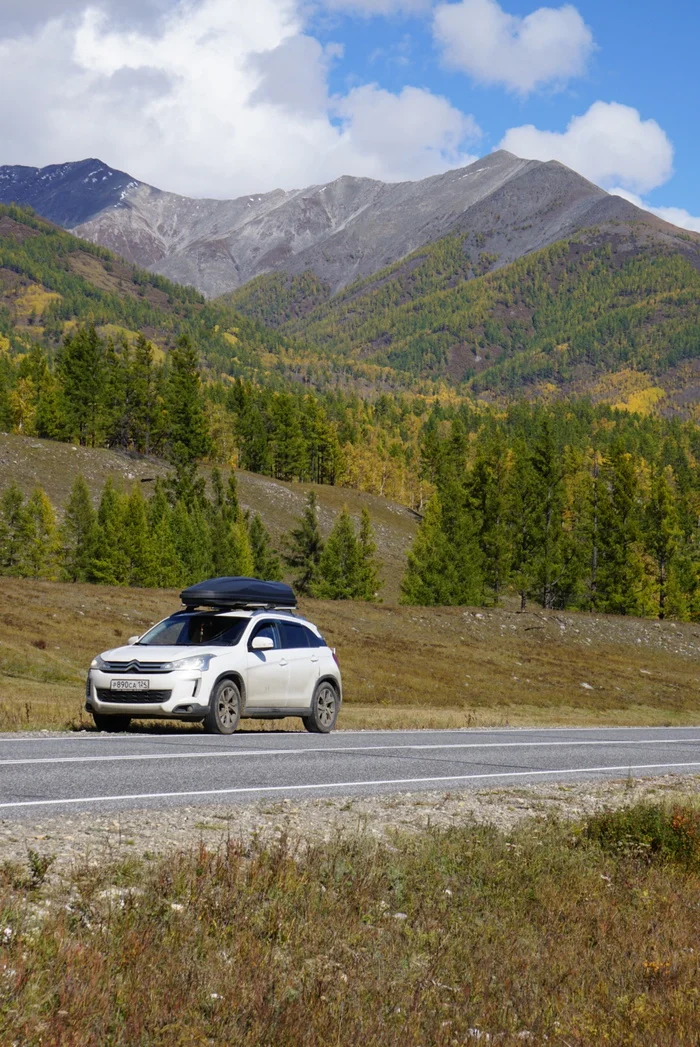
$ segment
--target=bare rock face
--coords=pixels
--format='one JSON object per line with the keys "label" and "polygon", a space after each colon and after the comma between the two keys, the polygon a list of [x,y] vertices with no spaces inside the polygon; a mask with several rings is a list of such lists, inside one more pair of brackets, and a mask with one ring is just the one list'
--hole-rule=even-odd
{"label": "bare rock face", "polygon": [[326,185],[248,196],[230,201],[187,198],[153,188],[94,160],[41,169],[0,166],[0,201],[30,204],[38,213],[148,269],[214,297],[236,289],[263,272],[282,271],[294,274],[312,270],[334,293],[355,280],[370,275],[432,241],[453,232],[466,233],[489,258],[488,267],[498,266],[595,224],[651,217],[619,198],[613,197],[561,164],[524,160],[500,150],[465,168],[415,182],[388,184],[364,178],[344,177]]}

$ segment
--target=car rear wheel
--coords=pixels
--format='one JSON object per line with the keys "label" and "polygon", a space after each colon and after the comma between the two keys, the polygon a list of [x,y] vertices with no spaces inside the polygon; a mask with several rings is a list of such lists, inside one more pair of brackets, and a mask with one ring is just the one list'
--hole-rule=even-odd
{"label": "car rear wheel", "polygon": [[310,715],[302,718],[305,729],[312,733],[330,733],[334,728],[336,723],[340,705],[338,693],[334,685],[328,681],[323,681],[317,687],[314,693]]}
{"label": "car rear wheel", "polygon": [[224,679],[217,684],[212,693],[208,712],[204,722],[204,727],[206,732],[226,735],[233,734],[238,726],[241,714],[241,692],[234,680]]}
{"label": "car rear wheel", "polygon": [[131,721],[131,717],[127,715],[111,715],[107,714],[93,713],[93,717],[96,728],[100,731],[113,732],[120,732],[125,731],[129,728]]}

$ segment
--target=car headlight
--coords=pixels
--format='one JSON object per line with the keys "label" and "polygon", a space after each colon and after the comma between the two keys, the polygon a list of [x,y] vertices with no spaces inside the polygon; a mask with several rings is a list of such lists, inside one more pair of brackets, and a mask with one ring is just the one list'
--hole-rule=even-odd
{"label": "car headlight", "polygon": [[193,670],[208,671],[211,660],[216,656],[210,654],[194,656],[163,664],[161,668],[166,671]]}
{"label": "car headlight", "polygon": [[98,655],[91,661],[90,669],[96,669],[103,670],[107,668],[107,664],[102,657]]}

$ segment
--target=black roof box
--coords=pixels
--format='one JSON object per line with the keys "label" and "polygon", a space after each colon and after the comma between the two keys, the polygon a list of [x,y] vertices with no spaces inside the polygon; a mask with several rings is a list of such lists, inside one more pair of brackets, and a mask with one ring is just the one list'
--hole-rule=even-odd
{"label": "black roof box", "polygon": [[269,582],[243,577],[221,577],[203,581],[184,590],[181,594],[182,602],[189,608],[201,606],[221,608],[247,608],[251,609],[263,607],[296,608],[296,598],[290,586],[277,582]]}

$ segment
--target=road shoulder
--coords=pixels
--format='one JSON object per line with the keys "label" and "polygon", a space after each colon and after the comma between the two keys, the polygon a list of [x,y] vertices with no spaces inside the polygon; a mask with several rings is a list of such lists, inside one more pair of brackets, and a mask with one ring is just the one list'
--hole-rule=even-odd
{"label": "road shoulder", "polygon": [[334,797],[300,802],[263,800],[243,805],[210,804],[158,810],[127,810],[105,814],[58,815],[30,823],[20,819],[0,820],[0,863],[25,862],[30,851],[55,859],[51,869],[51,878],[60,878],[79,866],[133,858],[151,858],[202,844],[214,850],[229,840],[272,842],[286,836],[298,846],[328,840],[339,834],[361,834],[384,842],[397,832],[416,832],[472,823],[489,824],[507,833],[525,819],[536,817],[581,818],[605,808],[617,808],[643,800],[668,801],[697,798],[700,786],[700,775],[671,775],[640,779],[625,778],[607,782],[558,783],[473,791],[396,793],[373,797]]}

